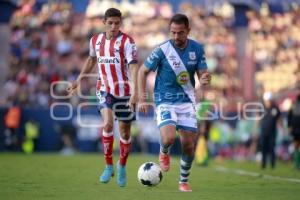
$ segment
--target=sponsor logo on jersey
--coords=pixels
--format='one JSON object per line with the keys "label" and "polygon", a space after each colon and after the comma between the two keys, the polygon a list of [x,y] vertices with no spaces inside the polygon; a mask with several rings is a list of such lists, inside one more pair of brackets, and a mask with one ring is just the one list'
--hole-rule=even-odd
{"label": "sponsor logo on jersey", "polygon": [[173,63],[172,64],[174,68],[179,68],[180,66],[180,62],[173,61]]}
{"label": "sponsor logo on jersey", "polygon": [[168,58],[171,62],[172,61],[176,60],[176,56],[175,56],[171,54],[171,56],[170,54]]}
{"label": "sponsor logo on jersey", "polygon": [[196,65],[198,63],[195,61],[188,61],[187,64],[190,65]]}
{"label": "sponsor logo on jersey", "polygon": [[186,71],[182,71],[184,72],[180,72],[178,76],[176,78],[178,84],[180,85],[184,85],[188,83],[190,79],[189,73]]}
{"label": "sponsor logo on jersey", "polygon": [[98,63],[103,64],[119,64],[120,63],[119,59],[115,57],[113,58],[106,58],[98,57]]}

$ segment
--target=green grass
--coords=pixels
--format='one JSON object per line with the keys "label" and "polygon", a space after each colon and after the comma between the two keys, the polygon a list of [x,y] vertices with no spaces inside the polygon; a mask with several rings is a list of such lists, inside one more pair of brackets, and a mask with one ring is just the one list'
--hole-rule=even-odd
{"label": "green grass", "polygon": [[262,171],[253,163],[243,163],[227,162],[220,164],[212,164],[208,167],[204,168],[193,166],[190,182],[193,192],[191,193],[182,193],[178,191],[178,180],[179,162],[178,158],[172,158],[171,169],[169,172],[164,174],[163,181],[158,186],[151,188],[143,187],[137,180],[136,176],[138,167],[144,162],[149,161],[157,161],[157,156],[137,155],[131,155],[128,164],[128,185],[124,189],[117,186],[115,177],[107,184],[102,184],[98,182],[98,177],[103,168],[103,156],[96,154],[77,154],[68,158],[57,154],[37,154],[31,155],[2,153],[0,156],[0,199],[6,200],[61,199],[71,200],[78,199],[82,200],[87,199],[116,200],[120,199],[137,200],[182,200],[186,199],[191,200],[236,200],[255,200],[262,199],[266,200],[289,199],[287,200],[299,199],[300,193],[300,183],[294,183],[282,180],[270,180],[266,179],[261,176],[254,177],[248,176],[243,176],[229,172],[227,173],[216,171],[215,167],[220,165],[232,169],[240,169],[275,176],[296,178],[300,179],[300,172],[294,171],[291,164],[279,164],[277,170],[268,170]]}

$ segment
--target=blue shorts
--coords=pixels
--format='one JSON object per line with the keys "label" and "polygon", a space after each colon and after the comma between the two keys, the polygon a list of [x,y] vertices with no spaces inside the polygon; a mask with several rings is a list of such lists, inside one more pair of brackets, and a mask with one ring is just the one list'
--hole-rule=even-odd
{"label": "blue shorts", "polygon": [[128,104],[130,97],[121,97],[117,98],[110,94],[102,91],[100,91],[96,93],[98,103],[99,103],[98,107],[100,111],[104,108],[108,108],[112,110],[118,120],[123,122],[128,123],[135,120],[135,112],[132,112]]}

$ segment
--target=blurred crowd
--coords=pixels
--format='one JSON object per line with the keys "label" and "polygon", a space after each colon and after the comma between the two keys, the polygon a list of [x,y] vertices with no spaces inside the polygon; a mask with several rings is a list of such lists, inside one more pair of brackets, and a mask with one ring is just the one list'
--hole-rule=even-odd
{"label": "blurred crowd", "polygon": [[252,45],[255,64],[258,71],[259,71],[256,75],[257,84],[262,84],[267,91],[272,91],[277,92],[285,88],[288,88],[296,84],[298,78],[299,81],[300,59],[300,11],[298,8],[282,14],[270,14],[266,8],[262,8],[261,15],[257,15],[253,12],[248,12],[249,21],[250,41]]}
{"label": "blurred crowd", "polygon": [[[86,13],[75,13],[71,4],[66,1],[50,1],[37,7],[34,0],[26,0],[14,14],[11,20],[11,26],[12,32],[10,40],[11,46],[11,58],[9,76],[4,87],[6,96],[6,104],[15,102],[22,106],[35,107],[48,107],[55,100],[54,96],[69,101],[64,90],[68,83],[63,81],[73,81],[78,74],[88,54],[88,45],[90,36],[103,30],[102,18],[105,7],[115,6],[120,7],[124,14],[123,26],[122,30],[132,36],[135,40],[139,49],[139,62],[141,63],[155,46],[168,38],[168,20],[173,13],[172,6],[167,3],[158,3],[154,1],[138,1],[133,5],[126,1],[117,5],[103,1],[92,1],[88,7]],[[185,13],[191,18],[192,24],[191,37],[204,43],[205,45],[209,70],[216,74],[214,81],[217,91],[212,94],[225,97],[239,95],[239,82],[236,76],[237,63],[235,59],[235,38],[231,26],[232,12],[229,8],[225,14],[215,13],[207,13],[199,7],[186,3],[180,6],[180,11]],[[81,93],[85,95],[87,99],[93,99],[94,93],[94,79],[87,79],[82,84]],[[76,96],[71,98],[71,103],[75,106],[82,100]],[[153,87],[154,80],[150,77],[149,88]]]}
{"label": "blurred crowd", "polygon": [[[9,74],[3,89],[5,97],[4,106],[17,105],[30,108],[42,107],[47,108],[55,102],[70,102],[74,106],[86,101],[95,102],[95,82],[96,76],[82,80],[80,95],[69,97],[66,93],[65,89],[78,75],[89,53],[89,38],[94,34],[103,31],[103,12],[109,7],[114,6],[121,9],[124,17],[122,30],[133,37],[139,49],[139,63],[141,64],[155,46],[168,38],[168,20],[174,13],[172,5],[166,2],[160,3],[153,1],[137,1],[133,4],[128,1],[117,3],[113,1],[90,1],[85,13],[76,13],[69,1],[48,1],[48,3],[37,4],[35,0],[24,0],[12,17],[10,25],[12,31],[10,39],[11,51]],[[299,71],[300,67],[300,11],[299,7],[293,7],[289,12],[273,14],[269,12],[267,7],[263,7],[258,11],[251,11],[247,12],[249,37],[247,49],[253,57],[255,72],[255,89],[254,100],[259,100],[261,93],[257,88],[262,88],[267,91],[278,92],[292,88],[300,79]],[[213,74],[212,86],[208,91],[198,94],[199,99],[206,99],[212,102],[218,103],[218,109],[227,115],[238,114],[238,103],[244,103],[242,81],[239,75],[239,65],[237,59],[237,49],[234,23],[234,8],[228,3],[224,2],[208,12],[201,7],[187,3],[181,4],[179,11],[188,15],[191,20],[191,37],[205,44],[206,59],[209,71]],[[236,150],[245,157],[244,153],[254,148],[248,141],[257,141],[259,129],[256,121],[239,120],[234,119],[226,121],[220,120],[216,122],[210,131],[212,141],[219,144],[240,143]],[[147,81],[150,91],[154,84],[154,75]],[[222,151],[225,155],[230,154],[225,146]],[[283,127],[281,132],[286,134]]]}

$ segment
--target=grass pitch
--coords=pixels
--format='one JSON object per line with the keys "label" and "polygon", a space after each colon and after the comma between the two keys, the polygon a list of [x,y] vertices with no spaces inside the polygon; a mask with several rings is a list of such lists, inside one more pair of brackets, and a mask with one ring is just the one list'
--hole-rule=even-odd
{"label": "grass pitch", "polygon": [[[263,171],[254,163],[242,163],[228,162],[216,164],[212,162],[209,167],[202,168],[194,165],[192,169],[190,180],[190,184],[193,190],[193,193],[183,193],[178,191],[179,162],[179,158],[172,157],[171,168],[169,172],[163,174],[163,180],[158,186],[151,188],[144,187],[137,180],[137,171],[139,166],[143,163],[149,161],[157,162],[157,156],[141,155],[136,155],[132,154],[129,158],[127,169],[128,184],[125,188],[118,187],[116,181],[116,177],[112,178],[111,182],[107,184],[103,184],[99,183],[98,178],[104,166],[103,157],[101,154],[77,154],[73,156],[67,157],[56,154],[35,154],[31,155],[0,153],[0,200],[7,200],[60,199],[73,200],[78,199],[82,200],[86,199],[91,200],[127,200],[182,200],[186,199],[191,200],[252,200],[280,200],[278,199],[298,200],[300,196],[300,171],[295,171],[291,164],[279,164],[275,170],[267,170]],[[252,173],[247,174],[239,173],[242,170]],[[225,170],[218,170],[219,167],[227,169]],[[271,179],[267,177],[277,177]]]}

